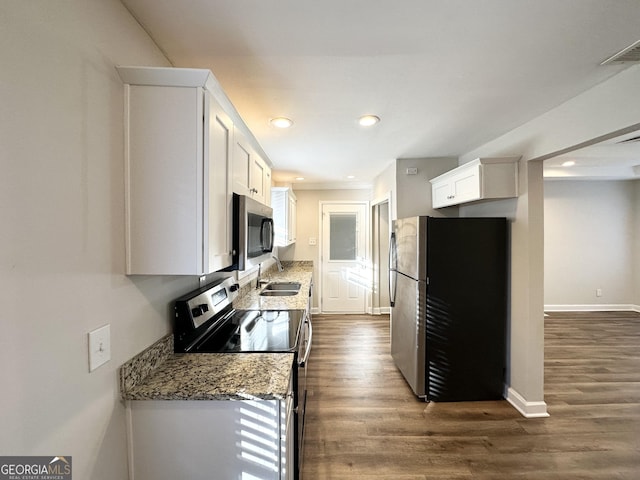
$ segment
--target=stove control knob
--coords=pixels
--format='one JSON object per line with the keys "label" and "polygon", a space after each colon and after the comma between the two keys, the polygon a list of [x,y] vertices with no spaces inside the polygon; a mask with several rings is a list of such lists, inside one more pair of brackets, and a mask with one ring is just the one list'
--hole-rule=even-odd
{"label": "stove control knob", "polygon": [[237,291],[239,288],[239,284],[235,283],[229,287],[229,289],[232,293],[233,292]]}
{"label": "stove control knob", "polygon": [[194,308],[193,307],[191,311],[193,318],[195,318],[201,316],[202,314],[207,312],[209,309],[207,304],[201,304]]}

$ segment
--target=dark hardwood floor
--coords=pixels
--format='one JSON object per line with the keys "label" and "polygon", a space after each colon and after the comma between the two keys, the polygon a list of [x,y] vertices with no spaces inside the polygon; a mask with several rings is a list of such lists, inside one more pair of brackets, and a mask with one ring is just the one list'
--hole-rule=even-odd
{"label": "dark hardwood floor", "polygon": [[309,391],[303,473],[305,480],[336,479],[414,480],[493,479],[569,480],[578,479],[635,480],[640,478],[640,313],[553,313],[545,319],[545,397],[551,417],[540,419],[526,419],[505,401],[446,403],[424,403],[415,398],[390,357],[388,316],[314,315],[314,338],[308,373]]}

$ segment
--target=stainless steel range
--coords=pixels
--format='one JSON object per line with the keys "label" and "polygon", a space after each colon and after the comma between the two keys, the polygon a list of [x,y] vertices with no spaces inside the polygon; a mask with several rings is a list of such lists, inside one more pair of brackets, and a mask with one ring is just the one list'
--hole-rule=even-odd
{"label": "stainless steel range", "polygon": [[306,400],[306,369],[310,352],[312,331],[310,318],[306,310],[234,310],[232,303],[238,294],[239,287],[232,278],[225,278],[181,297],[175,301],[174,344],[176,353],[230,353],[275,352],[294,353],[293,383],[294,397],[294,443],[297,447],[294,457],[295,465],[295,479],[301,478],[304,423]]}

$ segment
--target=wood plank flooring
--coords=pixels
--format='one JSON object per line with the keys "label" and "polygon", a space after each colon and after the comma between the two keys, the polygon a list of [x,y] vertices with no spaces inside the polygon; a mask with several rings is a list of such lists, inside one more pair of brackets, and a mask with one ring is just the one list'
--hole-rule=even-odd
{"label": "wood plank flooring", "polygon": [[304,458],[304,480],[354,479],[392,480],[461,479],[495,480],[510,479],[553,480],[591,479],[596,480],[635,480],[640,478],[640,313],[553,313],[545,321],[545,390],[550,418],[527,420],[505,401],[446,403],[425,403],[416,399],[390,357],[388,316],[363,316],[317,315],[313,317],[314,337],[308,372],[309,390]]}

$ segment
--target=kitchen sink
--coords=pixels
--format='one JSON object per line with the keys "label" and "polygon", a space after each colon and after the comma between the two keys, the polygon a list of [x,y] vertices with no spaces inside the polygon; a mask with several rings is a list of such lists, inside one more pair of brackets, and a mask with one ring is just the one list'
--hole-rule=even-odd
{"label": "kitchen sink", "polygon": [[272,282],[267,284],[264,290],[269,291],[287,290],[288,291],[299,291],[301,284],[298,282]]}
{"label": "kitchen sink", "polygon": [[258,295],[263,296],[291,296],[295,295],[299,292],[298,291],[288,290],[264,290]]}
{"label": "kitchen sink", "polygon": [[299,292],[301,285],[299,282],[271,282],[264,287],[260,294],[262,296],[291,296],[295,295]]}

